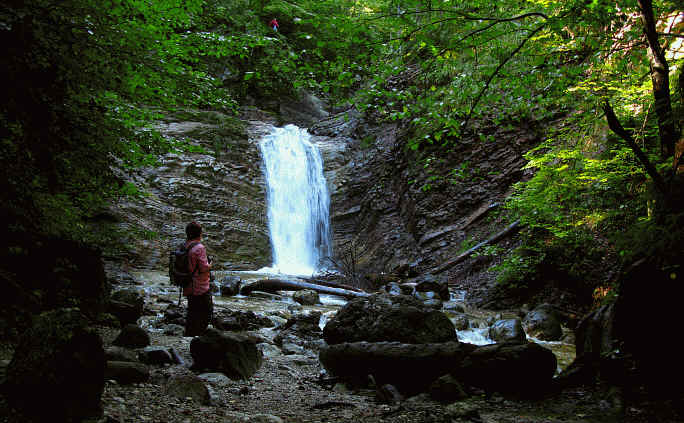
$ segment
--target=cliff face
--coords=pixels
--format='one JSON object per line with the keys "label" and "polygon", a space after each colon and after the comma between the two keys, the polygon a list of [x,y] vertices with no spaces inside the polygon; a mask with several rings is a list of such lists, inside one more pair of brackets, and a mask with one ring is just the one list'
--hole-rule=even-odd
{"label": "cliff face", "polygon": [[[535,131],[527,127],[505,130],[496,127],[476,128],[490,139],[485,143],[477,137],[460,139],[448,152],[443,149],[433,155],[428,149],[414,153],[406,149],[406,131],[397,124],[370,125],[352,114],[331,117],[314,125],[311,130],[314,134],[331,137],[328,142],[347,146],[344,162],[336,159],[335,170],[330,171],[333,188],[331,212],[336,243],[352,243],[363,253],[361,263],[371,271],[379,272],[408,267],[420,273],[428,272],[462,252],[467,244],[471,246],[504,228],[507,223],[490,211],[509,194],[513,184],[526,176],[521,169],[525,162],[522,155],[539,140]],[[494,274],[486,270],[494,263],[494,256],[472,261],[449,270],[444,276],[453,284],[468,284],[469,279],[491,281]],[[503,248],[513,246],[514,240],[503,240]]]}
{"label": "cliff face", "polygon": [[[181,120],[171,119],[158,126],[165,136],[188,139],[196,148],[180,154],[165,154],[157,166],[142,169],[126,176],[147,194],[115,204],[113,211],[120,221],[119,225],[124,231],[138,235],[120,260],[134,268],[163,269],[167,266],[168,250],[185,238],[184,229],[187,223],[194,220],[203,226],[205,243],[216,264],[222,267],[238,269],[251,269],[270,264],[270,245],[265,218],[265,190],[260,164],[258,141],[270,128],[265,114],[263,121],[245,121],[240,124],[221,116],[196,113]],[[228,121],[235,127],[227,129]]]}
{"label": "cliff face", "polygon": [[[491,141],[463,138],[449,152],[411,151],[406,149],[406,130],[397,124],[371,124],[352,111],[321,118],[321,112],[304,121],[281,114],[270,114],[254,108],[242,112],[240,126],[245,130],[229,130],[221,115],[208,119],[206,113],[168,121],[158,126],[165,135],[188,139],[214,154],[200,153],[166,154],[158,165],[127,176],[150,194],[114,206],[122,227],[154,235],[134,242],[121,260],[136,268],[165,268],[168,248],[182,239],[185,224],[194,219],[205,228],[205,243],[221,268],[248,270],[270,265],[271,255],[266,215],[265,186],[258,143],[274,126],[292,122],[310,126],[312,141],[321,149],[331,198],[331,218],[337,258],[355,249],[362,272],[388,272],[400,268],[426,273],[459,254],[468,243],[473,245],[503,228],[507,224],[488,211],[509,193],[512,185],[523,177],[523,153],[537,141],[534,131],[527,128],[511,130],[480,128]],[[491,281],[493,274],[487,270],[497,260],[493,257],[481,257],[446,271],[443,276],[453,284],[481,284],[482,280]],[[515,241],[504,239],[504,249]]]}

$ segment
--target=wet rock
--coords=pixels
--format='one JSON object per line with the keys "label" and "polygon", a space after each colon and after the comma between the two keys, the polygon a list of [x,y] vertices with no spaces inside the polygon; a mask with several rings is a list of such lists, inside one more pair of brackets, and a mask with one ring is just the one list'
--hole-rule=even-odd
{"label": "wet rock", "polygon": [[220,292],[221,296],[233,296],[239,294],[242,282],[241,278],[237,276],[226,276],[221,279],[219,283],[220,287]]}
{"label": "wet rock", "polygon": [[562,329],[559,317],[553,306],[549,304],[543,304],[538,306],[524,317],[522,324],[525,331],[528,335],[544,341],[557,341],[561,339],[562,335]]}
{"label": "wet rock", "polygon": [[428,389],[428,392],[431,398],[442,403],[451,403],[468,397],[461,383],[452,375],[445,375],[440,377],[431,384]]}
{"label": "wet rock", "polygon": [[151,347],[146,347],[139,353],[138,358],[140,361],[146,364],[156,365],[173,364],[175,363],[173,356],[166,347],[150,346]]}
{"label": "wet rock", "polygon": [[241,331],[254,330],[266,327],[273,327],[275,324],[267,317],[258,315],[252,311],[226,310],[215,314],[213,321],[213,325],[218,329],[226,331]]}
{"label": "wet rock", "polygon": [[204,369],[212,371],[222,372],[232,379],[248,379],[259,369],[262,363],[262,354],[256,346],[255,342],[245,335],[231,332],[222,332],[210,327],[202,336],[196,337],[191,341],[190,350],[194,362],[193,368],[197,370]]}
{"label": "wet rock", "polygon": [[390,295],[401,295],[403,294],[402,289],[398,283],[396,282],[391,282],[385,285],[384,285],[382,289]]}
{"label": "wet rock", "polygon": [[105,357],[107,361],[116,361],[137,362],[138,360],[137,354],[133,351],[129,349],[123,347],[117,346],[110,346],[105,349]]}
{"label": "wet rock", "polygon": [[134,324],[129,324],[124,326],[116,338],[113,342],[113,345],[131,348],[141,348],[150,345],[150,336],[147,331]]}
{"label": "wet rock", "polygon": [[262,353],[264,357],[268,358],[275,357],[283,354],[280,348],[275,345],[274,345],[267,343],[259,343],[258,342],[257,347]]}
{"label": "wet rock", "polygon": [[450,298],[450,293],[448,287],[447,281],[430,274],[429,274],[416,278],[411,281],[416,283],[415,290],[419,292],[434,292],[438,294],[440,298],[444,301],[448,301]]}
{"label": "wet rock", "polygon": [[464,305],[459,303],[453,302],[448,302],[443,305],[443,309],[446,311],[452,311],[460,313],[465,313],[465,309]]}
{"label": "wet rock", "polygon": [[308,289],[297,291],[293,294],[293,299],[298,303],[304,305],[315,305],[320,303],[319,294],[315,291]]}
{"label": "wet rock", "polygon": [[470,322],[468,318],[465,314],[456,314],[450,319],[451,321],[454,325],[457,331],[458,330],[465,330],[469,329],[470,325]]}
{"label": "wet rock", "polygon": [[397,342],[356,342],[322,346],[319,355],[321,363],[329,373],[354,383],[366,382],[367,375],[372,374],[378,385],[389,383],[397,387],[401,392],[409,394],[423,391],[437,378],[450,372],[467,354],[474,347],[456,342],[435,343],[427,344],[405,344]]}
{"label": "wet rock", "polygon": [[107,361],[104,378],[107,380],[113,380],[122,385],[147,382],[150,378],[150,372],[148,367],[144,364],[138,362],[118,361]]}
{"label": "wet rock", "polygon": [[[88,327],[88,319],[77,309],[60,309],[42,314],[35,318],[32,327],[21,335],[12,359],[7,368],[4,393],[9,403],[15,408],[28,415],[39,419],[48,418],[52,421],[80,421],[85,418],[101,416],[102,410],[100,401],[104,386],[105,355],[101,339],[97,333]],[[36,398],[40,398],[40,407],[36,403]]]}
{"label": "wet rock", "polygon": [[493,323],[489,330],[489,337],[493,340],[499,343],[509,342],[512,343],[526,343],[526,338],[525,333],[523,330],[521,320],[516,318],[517,319],[508,319],[498,320]]}
{"label": "wet rock", "polygon": [[353,299],[340,309],[337,313],[326,325],[323,330],[324,339],[329,345],[344,342],[371,341],[371,342],[394,341],[405,343],[422,343],[445,342],[456,340],[456,333],[453,325],[446,315],[441,312],[427,307],[416,299],[408,296],[389,296],[385,294]]}
{"label": "wet rock", "polygon": [[416,290],[413,294],[413,296],[422,302],[426,306],[438,310],[442,308],[443,303],[437,292],[431,291],[418,291]]}
{"label": "wet rock", "polygon": [[118,318],[122,326],[129,324],[135,324],[139,318],[143,315],[144,305],[144,297],[142,293],[136,289],[132,288],[127,288],[115,291],[111,294],[110,301],[108,307],[108,312],[112,314]]}
{"label": "wet rock", "polygon": [[201,404],[210,405],[210,393],[204,381],[199,377],[193,374],[184,374],[182,375],[174,375],[169,378],[164,387],[166,394],[178,398],[184,399],[189,398]]}
{"label": "wet rock", "polygon": [[478,387],[488,392],[498,392],[515,394],[522,396],[539,394],[547,391],[557,368],[556,358],[552,351],[534,343],[527,343],[523,344],[495,344],[478,346],[461,361],[452,372],[457,379],[473,386]]}

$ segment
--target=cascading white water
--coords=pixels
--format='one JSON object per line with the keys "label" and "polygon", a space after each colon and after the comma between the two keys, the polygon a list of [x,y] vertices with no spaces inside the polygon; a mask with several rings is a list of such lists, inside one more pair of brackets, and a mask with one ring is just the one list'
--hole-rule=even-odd
{"label": "cascading white water", "polygon": [[329,210],[330,199],[323,171],[323,162],[318,148],[310,142],[310,134],[305,130],[292,125],[288,125],[283,128],[277,128],[260,142],[267,188],[267,211],[273,258],[273,267],[269,270],[292,275],[311,275],[322,268],[321,261],[331,256],[332,251],[330,239]]}

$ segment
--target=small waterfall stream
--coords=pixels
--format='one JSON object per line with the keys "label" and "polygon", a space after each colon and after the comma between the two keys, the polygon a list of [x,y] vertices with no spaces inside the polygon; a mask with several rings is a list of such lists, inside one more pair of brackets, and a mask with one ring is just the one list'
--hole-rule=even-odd
{"label": "small waterfall stream", "polygon": [[310,133],[291,124],[281,128],[275,128],[273,132],[262,139],[260,147],[264,164],[264,171],[267,184],[267,213],[272,249],[273,261],[272,268],[262,269],[286,274],[310,276],[322,268],[322,260],[331,256],[332,250],[330,238],[329,209],[330,199],[323,171],[323,162],[318,148],[310,142]]}

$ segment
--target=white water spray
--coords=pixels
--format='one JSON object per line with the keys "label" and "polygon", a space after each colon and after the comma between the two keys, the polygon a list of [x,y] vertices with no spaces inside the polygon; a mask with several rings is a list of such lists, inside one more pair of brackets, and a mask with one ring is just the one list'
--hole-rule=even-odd
{"label": "white water spray", "polygon": [[330,239],[329,210],[330,199],[323,171],[322,159],[318,148],[310,142],[310,136],[306,130],[292,125],[288,125],[283,128],[277,128],[260,142],[267,188],[267,201],[268,219],[273,255],[273,268],[267,270],[292,275],[311,275],[322,268],[321,260],[331,256],[332,251]]}

